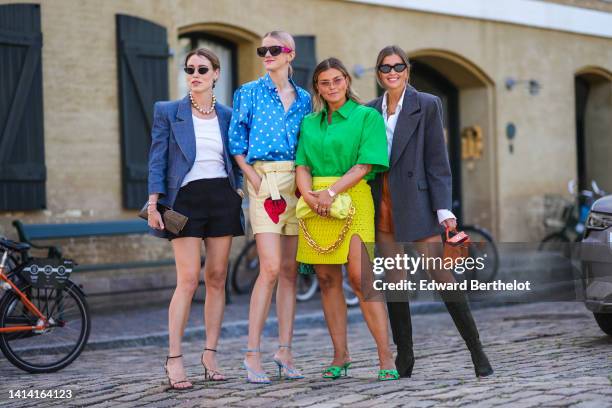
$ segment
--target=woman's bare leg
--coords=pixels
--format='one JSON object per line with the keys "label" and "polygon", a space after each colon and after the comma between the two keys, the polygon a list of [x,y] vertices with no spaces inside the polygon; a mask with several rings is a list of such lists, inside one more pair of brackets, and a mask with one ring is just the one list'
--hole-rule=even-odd
{"label": "woman's bare leg", "polygon": [[[260,271],[251,295],[249,314],[249,320],[248,349],[252,350],[256,350],[260,348],[261,337],[266,320],[268,316],[274,287],[277,283],[281,268],[281,238],[279,234],[273,233],[258,233],[255,237],[257,244],[257,248],[260,264]],[[261,364],[261,353],[246,352],[246,361],[250,368],[255,371],[263,371]]]}
{"label": "woman's bare leg", "polygon": [[[223,236],[221,237],[211,237],[205,239],[206,253],[206,260],[204,270],[205,291],[206,290],[204,309],[204,319],[206,331],[205,349],[216,349],[220,335],[225,306],[225,284],[227,276],[227,269],[232,239],[232,236]],[[204,351],[203,361],[207,368],[213,370],[218,371],[218,364],[216,360],[216,353],[209,351]]]}
{"label": "woman's bare leg", "polygon": [[[182,354],[182,349],[181,342],[188,319],[193,296],[198,286],[200,269],[201,242],[200,238],[187,237],[183,238],[177,238],[172,240],[172,245],[174,252],[177,274],[177,285],[171,300],[169,310],[169,356],[177,356]],[[168,359],[168,370],[173,381],[186,379],[186,376],[182,359],[176,358]],[[177,388],[191,387],[191,383],[183,383],[177,384]]]}
{"label": "woman's bare leg", "polygon": [[[296,302],[297,264],[296,257],[298,236],[281,236],[281,265],[276,294],[276,304],[279,332],[279,345],[291,346],[293,334]],[[289,367],[293,367],[292,353],[290,347],[282,347],[277,350],[275,357],[279,359]]]}
{"label": "woman's bare leg", "polygon": [[364,288],[371,292],[373,277],[372,267],[366,254],[366,250],[359,236],[354,234],[351,238],[348,259],[348,275],[351,286],[360,300],[360,306],[366,323],[377,345],[380,364],[380,369],[395,369],[391,350],[389,346],[388,323],[388,318],[384,300],[382,296],[378,299],[364,300]]}
{"label": "woman's bare leg", "polygon": [[347,308],[342,287],[342,274],[340,265],[315,265],[315,269],[321,292],[321,300],[325,318],[332,341],[334,349],[334,357],[331,365],[342,366],[345,362],[350,361],[347,340]]}

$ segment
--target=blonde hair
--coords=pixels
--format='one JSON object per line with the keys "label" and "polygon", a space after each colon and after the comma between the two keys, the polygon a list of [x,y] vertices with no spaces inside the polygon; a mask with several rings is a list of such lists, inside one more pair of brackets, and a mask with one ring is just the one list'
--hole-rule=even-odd
{"label": "blonde hair", "polygon": [[[291,49],[295,52],[295,41],[292,35],[288,32],[279,30],[274,30],[276,31],[271,31],[266,33],[262,38],[263,39],[270,37],[278,41],[285,46]],[[290,63],[289,66],[289,77],[293,76],[293,69]]]}
{"label": "blonde hair", "polygon": [[312,81],[313,93],[313,109],[315,112],[319,112],[326,106],[326,102],[319,94],[317,86],[318,77],[321,73],[330,69],[335,69],[341,72],[347,81],[347,85],[346,98],[352,100],[357,103],[362,104],[362,101],[352,87],[352,78],[345,66],[339,59],[332,57],[320,62],[316,67],[313,73]]}

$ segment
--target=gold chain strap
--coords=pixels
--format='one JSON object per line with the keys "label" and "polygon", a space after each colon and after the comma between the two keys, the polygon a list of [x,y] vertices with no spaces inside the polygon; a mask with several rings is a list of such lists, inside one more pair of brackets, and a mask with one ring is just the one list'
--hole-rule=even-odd
{"label": "gold chain strap", "polygon": [[331,252],[337,249],[341,244],[345,238],[351,226],[355,212],[355,207],[351,204],[348,215],[345,222],[343,227],[336,241],[331,245],[326,247],[322,247],[318,244],[316,242],[307,229],[303,219],[299,219],[299,225],[302,230],[307,243],[311,247],[320,254],[326,254]]}

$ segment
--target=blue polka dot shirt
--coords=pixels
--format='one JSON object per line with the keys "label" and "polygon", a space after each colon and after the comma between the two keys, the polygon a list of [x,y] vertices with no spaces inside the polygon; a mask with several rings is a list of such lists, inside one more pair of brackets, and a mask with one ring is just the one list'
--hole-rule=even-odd
{"label": "blue polka dot shirt", "polygon": [[235,155],[245,155],[247,163],[251,164],[257,160],[268,161],[276,161],[295,160],[299,131],[302,120],[311,110],[311,98],[308,92],[295,84],[293,80],[289,79],[296,91],[296,98],[286,113],[275,85],[268,74],[258,80],[244,84],[235,92],[233,102],[233,111],[229,129],[230,154]]}

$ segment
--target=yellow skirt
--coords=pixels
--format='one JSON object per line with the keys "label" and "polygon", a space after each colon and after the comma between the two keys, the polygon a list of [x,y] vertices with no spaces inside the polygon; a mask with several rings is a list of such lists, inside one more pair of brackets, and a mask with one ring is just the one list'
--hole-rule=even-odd
{"label": "yellow skirt", "polygon": [[[356,234],[360,236],[361,240],[365,243],[370,259],[372,256],[375,239],[374,222],[374,206],[370,187],[365,180],[361,180],[358,184],[346,191],[351,197],[355,212],[351,226],[343,241],[334,251],[323,254],[318,252],[309,245],[305,238],[303,229],[299,227],[299,236],[297,256],[297,261],[308,264],[345,264],[347,261],[351,237]],[[318,215],[303,220],[309,233],[319,246],[326,247],[334,243],[344,227],[346,220],[319,216]],[[313,190],[320,190],[328,188],[340,178],[338,177],[313,177]]]}

